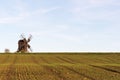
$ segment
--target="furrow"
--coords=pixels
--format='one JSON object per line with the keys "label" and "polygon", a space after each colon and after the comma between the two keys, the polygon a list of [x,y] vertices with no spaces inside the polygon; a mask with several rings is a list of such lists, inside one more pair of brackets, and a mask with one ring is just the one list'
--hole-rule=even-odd
{"label": "furrow", "polygon": [[74,64],[74,62],[72,62],[63,58],[62,58],[58,56],[57,57],[57,58],[68,63]]}
{"label": "furrow", "polygon": [[120,74],[120,72],[115,70],[103,67],[99,66],[91,65],[89,66],[96,67],[97,68],[106,70],[112,72]]}
{"label": "furrow", "polygon": [[48,64],[50,64],[45,58],[41,57],[40,58],[41,60]]}
{"label": "furrow", "polygon": [[[16,62],[17,58],[17,56],[15,56],[12,62],[9,66],[6,72],[6,76],[5,74],[6,80],[12,80],[16,78],[15,74],[16,76],[15,71],[15,66],[14,66]],[[14,76],[13,77],[13,75],[14,75]]]}
{"label": "furrow", "polygon": [[66,77],[63,76],[62,73],[54,68],[50,67],[52,66],[47,66],[43,65],[43,67],[46,71],[47,69],[47,73],[48,71],[51,75],[52,74],[58,78],[56,79],[54,80],[67,80]]}
{"label": "furrow", "polygon": [[65,58],[74,63],[79,63],[79,62],[72,59],[68,57],[65,57]]}
{"label": "furrow", "polygon": [[81,76],[83,76],[89,79],[90,80],[96,80],[94,78],[85,74],[79,72],[73,69],[66,66],[62,66],[69,70]]}

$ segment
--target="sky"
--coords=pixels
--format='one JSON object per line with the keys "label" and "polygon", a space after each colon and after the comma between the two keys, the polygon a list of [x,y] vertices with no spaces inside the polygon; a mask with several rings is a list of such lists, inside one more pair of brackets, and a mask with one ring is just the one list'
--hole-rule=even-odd
{"label": "sky", "polygon": [[1,36],[0,43],[0,52],[4,52],[6,48],[10,50],[11,52],[15,52],[17,49],[18,44],[17,44],[19,39],[21,39],[20,34],[24,34],[26,38],[28,38],[30,33],[33,36],[31,42],[29,43],[31,46],[33,50],[33,52],[85,52],[106,52],[104,51],[113,52],[119,52],[120,50],[120,0],[0,0],[0,38]]}

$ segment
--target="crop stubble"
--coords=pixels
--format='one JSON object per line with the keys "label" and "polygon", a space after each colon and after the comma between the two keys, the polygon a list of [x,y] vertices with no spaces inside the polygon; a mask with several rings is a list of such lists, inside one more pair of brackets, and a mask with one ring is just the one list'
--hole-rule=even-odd
{"label": "crop stubble", "polygon": [[120,78],[120,61],[119,56],[120,54],[82,54],[47,54],[43,53],[45,54],[0,54],[0,80],[119,80]]}

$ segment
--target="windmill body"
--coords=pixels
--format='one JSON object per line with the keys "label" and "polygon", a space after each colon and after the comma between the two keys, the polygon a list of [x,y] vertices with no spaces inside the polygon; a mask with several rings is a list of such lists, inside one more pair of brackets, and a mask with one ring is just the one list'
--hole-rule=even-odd
{"label": "windmill body", "polygon": [[[30,49],[31,51],[31,46],[28,44],[31,40],[32,35],[29,35],[31,36],[27,39],[22,35],[21,34],[22,37],[23,38],[18,41],[18,48],[17,52],[29,52]],[[28,51],[28,49],[29,49],[29,50]]]}

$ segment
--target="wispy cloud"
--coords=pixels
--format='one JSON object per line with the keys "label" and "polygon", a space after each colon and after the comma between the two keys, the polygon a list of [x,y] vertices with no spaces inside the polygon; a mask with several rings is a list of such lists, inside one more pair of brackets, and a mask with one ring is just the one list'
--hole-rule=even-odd
{"label": "wispy cloud", "polygon": [[[4,13],[3,10],[1,10],[2,14],[0,14],[1,19],[0,17],[0,23],[5,23],[3,24],[10,23],[16,23],[22,21],[27,18],[34,16],[38,16],[39,14],[39,16],[53,11],[59,9],[59,7],[55,7],[43,8],[45,7],[40,8],[30,11],[30,7],[28,6],[29,5],[24,2],[20,0],[15,0],[15,5],[11,5],[13,6],[11,8],[10,6],[8,10],[4,10]],[[9,10],[11,10],[11,9],[15,11],[10,12]]]}
{"label": "wispy cloud", "polygon": [[110,4],[116,0],[88,0],[90,4],[99,5],[99,6],[102,5]]}
{"label": "wispy cloud", "polygon": [[73,1],[71,2],[77,6],[86,5],[90,6],[88,5],[95,5],[98,6],[96,5],[101,6],[109,4],[113,4],[118,3],[118,0],[83,0],[85,1],[79,0],[71,0],[69,1]]}
{"label": "wispy cloud", "polygon": [[116,18],[118,20],[120,19],[117,17],[120,17],[119,15],[120,11],[118,7],[119,7],[119,5],[115,5],[115,4],[119,4],[120,2],[120,1],[116,0],[84,0],[86,1],[78,0],[70,0],[72,1],[71,5],[72,3],[72,8],[68,10],[73,14],[74,18],[74,20],[79,21],[81,21],[85,23],[85,22],[87,23],[95,21],[99,20],[98,21],[114,22]]}
{"label": "wispy cloud", "polygon": [[19,16],[16,17],[12,16],[10,17],[0,18],[0,23],[6,23],[4,24],[9,23],[15,23],[23,19],[22,17],[17,17]]}
{"label": "wispy cloud", "polygon": [[[31,12],[21,12],[16,16],[12,16],[10,15],[6,17],[0,18],[0,23],[15,23],[20,21],[28,17],[34,16],[37,15],[42,15],[48,13],[57,9],[58,8],[50,8],[48,9],[41,9]],[[6,13],[7,13],[7,12],[6,11]]]}

